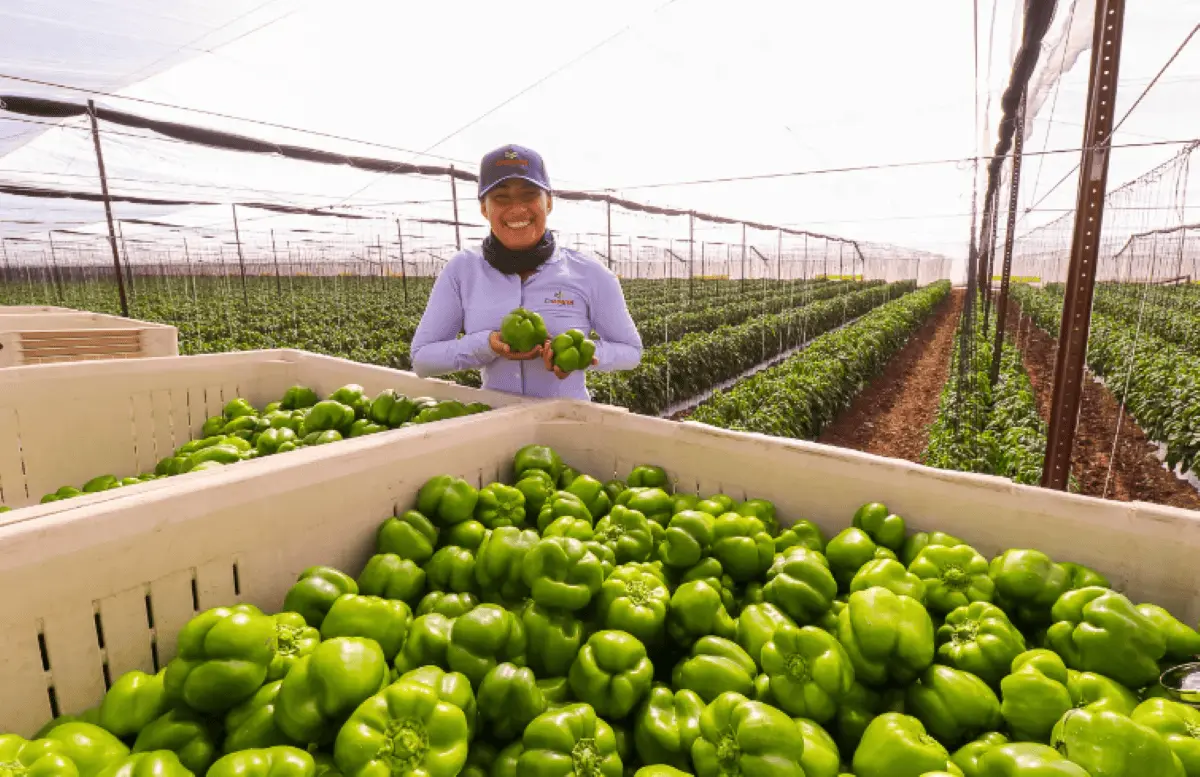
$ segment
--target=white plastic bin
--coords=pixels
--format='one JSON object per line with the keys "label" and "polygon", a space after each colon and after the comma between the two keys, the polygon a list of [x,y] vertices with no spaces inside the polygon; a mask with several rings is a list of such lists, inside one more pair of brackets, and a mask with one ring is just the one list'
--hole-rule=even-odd
{"label": "white plastic bin", "polygon": [[[295,350],[262,350],[209,355],[31,366],[0,370],[0,503],[13,508],[37,503],[42,496],[68,484],[79,487],[93,477],[108,474],[123,478],[153,470],[156,463],[180,445],[197,437],[206,418],[220,413],[225,403],[240,395],[259,407],[280,399],[289,386],[303,383],[325,397],[344,384],[359,383],[372,395],[388,387],[409,395],[482,402],[497,407],[530,401],[514,395],[483,391],[444,381],[420,379],[413,373]],[[97,499],[100,494],[63,501],[63,506],[77,507],[79,499]],[[347,441],[327,448],[336,454]]]}
{"label": "white plastic bin", "polygon": [[47,306],[0,306],[0,367],[61,362],[172,356],[178,355],[178,330],[173,326],[108,315]]}
{"label": "white plastic bin", "polygon": [[276,611],[297,575],[309,565],[329,564],[356,575],[372,552],[379,522],[411,505],[420,486],[435,474],[454,473],[480,485],[508,476],[514,451],[531,441],[551,445],[573,465],[596,476],[625,475],[636,464],[650,462],[666,466],[680,491],[771,498],[785,521],[812,518],[830,535],[848,525],[853,511],[866,500],[880,500],[907,517],[913,529],[942,529],[960,536],[988,555],[1008,547],[1035,546],[1058,558],[1095,566],[1137,601],[1156,601],[1191,623],[1199,617],[1200,514],[1173,508],[1103,501],[1016,485],[998,478],[940,471],[845,450],[636,416],[615,408],[560,401],[534,404],[358,440],[342,456],[311,449],[169,481],[163,489],[116,491],[113,499],[0,528],[0,657],[0,730],[31,734],[55,712],[77,712],[99,702],[108,679],[132,669],[152,671],[173,657],[178,630],[198,610],[243,601]]}

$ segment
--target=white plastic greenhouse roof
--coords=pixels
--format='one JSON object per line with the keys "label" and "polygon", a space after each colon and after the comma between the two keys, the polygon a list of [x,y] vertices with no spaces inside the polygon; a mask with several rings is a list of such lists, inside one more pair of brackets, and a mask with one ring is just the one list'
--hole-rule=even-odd
{"label": "white plastic greenhouse roof", "polygon": [[[11,0],[0,13],[0,73],[117,95],[103,96],[0,78],[0,91],[81,102],[94,95],[100,106],[341,153],[473,169],[483,151],[514,141],[541,150],[557,186],[608,191],[630,199],[962,255],[969,235],[973,165],[960,161],[990,151],[1020,23],[1015,0],[979,0],[977,42],[972,35],[976,9],[960,0],[810,4],[744,0],[733,9],[723,0],[611,0],[603,4],[532,0],[519,5],[492,2],[401,3],[388,0]],[[450,218],[450,191],[446,179],[393,176],[197,147],[128,128],[101,127],[108,171],[114,193],[226,203],[254,200],[312,207],[343,206],[367,215]],[[85,119],[69,119],[54,127],[12,123],[0,112],[0,182],[97,192],[95,159]],[[1200,18],[1200,0],[1129,3],[1118,115],[1124,112]],[[1200,136],[1200,41],[1194,41],[1120,130],[1116,143]],[[1027,142],[1026,152],[1078,147],[1082,129],[1087,52],[1061,80],[1055,78]],[[93,203],[0,196],[0,236],[45,230],[48,223],[92,230],[102,211]],[[118,218],[157,218],[197,226],[228,227],[228,205],[180,208],[121,205]],[[1078,152],[1027,159],[1025,195],[1041,198],[1078,160]],[[1118,184],[1170,156],[1177,147],[1156,146],[1115,152],[1110,184]],[[687,221],[614,214],[613,231],[658,230],[686,237]],[[593,228],[604,210],[574,203],[555,211],[555,228]],[[301,224],[292,217],[253,213],[247,229],[287,228]],[[1071,181],[1046,196],[1041,208],[1070,208],[1076,191]],[[460,184],[461,219],[479,221],[473,186]],[[1074,2],[1061,0],[1048,43],[1067,28]],[[836,170],[735,182],[665,185],[725,178]],[[1030,228],[1061,214],[1048,209],[1025,216]],[[1091,25],[1090,0],[1077,0],[1085,25]],[[980,90],[975,89],[974,51],[978,42]],[[1054,71],[1068,62],[1039,62]]]}

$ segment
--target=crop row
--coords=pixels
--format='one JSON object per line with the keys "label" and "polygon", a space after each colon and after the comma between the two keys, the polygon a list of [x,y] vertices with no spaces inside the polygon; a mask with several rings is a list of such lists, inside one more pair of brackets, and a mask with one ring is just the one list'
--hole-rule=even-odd
{"label": "crop row", "polygon": [[[1131,324],[1196,353],[1200,353],[1200,309],[1193,309],[1186,299],[1163,288],[1136,284],[1097,284],[1094,300],[1094,310]],[[1047,288],[1060,299],[1064,290],[1059,283]]]}
{"label": "crop row", "polygon": [[[816,337],[803,351],[780,364],[758,373],[715,395],[700,407],[692,418],[711,425],[801,439],[812,439],[847,406],[873,376],[878,374],[949,292],[950,282],[943,281],[885,304],[845,328]],[[913,285],[909,284],[903,289],[910,292]]]}
{"label": "crop row", "polygon": [[1002,476],[1023,484],[1036,484],[1041,476],[1046,445],[1046,427],[1039,414],[1031,384],[1023,368],[1020,353],[1011,343],[1005,342],[1002,351],[998,381],[994,388],[990,385],[989,374],[992,358],[992,344],[982,331],[977,318],[974,328],[974,354],[968,369],[966,386],[960,381],[961,341],[956,337],[949,376],[942,392],[937,416],[929,431],[929,441],[923,456],[923,463],[937,468]]}

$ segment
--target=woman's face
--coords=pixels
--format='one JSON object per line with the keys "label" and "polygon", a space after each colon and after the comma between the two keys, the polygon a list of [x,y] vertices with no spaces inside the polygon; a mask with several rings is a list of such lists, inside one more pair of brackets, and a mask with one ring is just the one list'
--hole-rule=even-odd
{"label": "woman's face", "polygon": [[490,190],[481,203],[481,213],[489,222],[493,233],[506,248],[517,251],[530,249],[540,241],[546,229],[547,216],[552,210],[552,197],[542,189],[522,179],[510,179]]}

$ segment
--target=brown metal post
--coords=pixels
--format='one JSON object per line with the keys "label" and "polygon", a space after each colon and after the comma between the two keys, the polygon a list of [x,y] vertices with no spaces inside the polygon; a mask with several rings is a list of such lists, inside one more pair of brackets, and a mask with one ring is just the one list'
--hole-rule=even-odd
{"label": "brown metal post", "polygon": [[1055,371],[1055,380],[1042,483],[1044,487],[1063,490],[1067,487],[1077,419],[1081,399],[1083,377],[1107,180],[1125,8],[1125,0],[1097,0],[1084,138],[1072,249],[1065,293]]}
{"label": "brown metal post", "polygon": [[130,256],[123,234],[123,224],[119,220],[117,223],[118,236],[120,243],[120,251],[124,258],[124,263],[126,280],[131,296],[135,295],[136,291],[134,278]]}
{"label": "brown metal post", "polygon": [[459,220],[459,215],[456,180],[454,173],[455,169],[453,165],[450,165],[450,180],[452,192],[453,208],[453,214],[455,225],[455,244],[457,250],[461,250],[461,238]]}
{"label": "brown metal post", "polygon": [[54,285],[57,297],[60,302],[65,299],[62,285],[61,274],[58,267],[56,251],[52,235],[52,231],[48,232],[51,262],[51,280]]}
{"label": "brown metal post", "polygon": [[272,251],[276,282],[277,290],[277,295],[282,295],[280,274],[274,230],[271,230]]}
{"label": "brown metal post", "polygon": [[398,236],[398,242],[399,258],[401,265],[402,284],[404,300],[406,304],[408,301],[408,295],[406,269],[406,265],[404,255],[402,229],[400,219],[396,220]]}
{"label": "brown metal post", "polygon": [[116,277],[121,310],[123,316],[129,317],[129,309],[117,246],[112,213],[111,203],[109,195],[94,102],[90,99],[87,104],[88,111],[97,161],[108,230],[108,237],[113,259],[114,273]]}
{"label": "brown metal post", "polygon": [[236,204],[231,205],[233,215],[233,219],[235,231],[235,238],[238,254],[240,274],[245,308],[249,308],[244,259],[236,210]]}
{"label": "brown metal post", "polygon": [[1010,197],[1006,228],[1006,240],[1004,246],[1004,259],[1000,289],[997,305],[996,330],[989,379],[993,388],[998,380],[1003,343],[1006,329],[1015,231],[1023,149],[1023,132],[1025,116],[1025,96],[1023,95],[1014,134],[1013,160],[1011,174]]}

